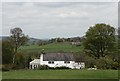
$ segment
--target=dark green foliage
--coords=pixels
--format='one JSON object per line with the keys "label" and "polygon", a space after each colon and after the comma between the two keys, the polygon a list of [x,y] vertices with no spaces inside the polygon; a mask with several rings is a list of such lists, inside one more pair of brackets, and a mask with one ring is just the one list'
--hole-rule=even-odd
{"label": "dark green foliage", "polygon": [[85,58],[85,67],[88,68],[95,67],[93,66],[97,63],[95,63],[96,61],[94,58],[87,56]]}
{"label": "dark green foliage", "polygon": [[101,58],[96,60],[96,64],[98,69],[111,69],[112,67],[112,65],[113,61],[111,59],[107,58]]}
{"label": "dark green foliage", "polygon": [[119,67],[119,63],[116,61],[115,61],[109,57],[103,57],[105,58],[101,58],[97,60],[96,61],[96,65],[97,65],[99,69],[113,69],[117,70]]}
{"label": "dark green foliage", "polygon": [[41,65],[37,68],[35,69],[42,70],[60,70],[67,69],[71,69],[69,67],[61,66],[62,67],[57,67],[53,68],[55,67],[50,67],[47,65]]}
{"label": "dark green foliage", "polygon": [[29,68],[29,64],[32,60],[31,56],[27,56],[29,57],[26,57],[25,62],[25,67],[28,68]]}
{"label": "dark green foliage", "polygon": [[49,68],[49,66],[45,65],[41,65],[37,68],[40,70],[48,70]]}
{"label": "dark green foliage", "polygon": [[20,53],[16,54],[15,59],[14,68],[12,69],[21,69],[25,68],[25,60],[23,56],[21,55],[23,54],[18,54]]}
{"label": "dark green foliage", "polygon": [[14,52],[14,48],[10,42],[6,40],[7,41],[3,41],[2,44],[2,64],[8,64],[12,63],[13,54]]}
{"label": "dark green foliage", "polygon": [[14,68],[14,65],[12,64],[5,64],[3,65],[2,66],[2,71],[9,71]]}
{"label": "dark green foliage", "polygon": [[104,24],[96,24],[95,26],[88,28],[90,29],[86,32],[85,39],[84,43],[85,49],[86,52],[91,54],[91,55],[96,57],[98,58],[103,57],[110,53],[113,53],[116,48],[116,41],[115,34],[115,30],[112,26]]}
{"label": "dark green foliage", "polygon": [[9,66],[4,65],[2,67],[2,71],[8,71],[11,70],[7,67]]}
{"label": "dark green foliage", "polygon": [[68,67],[63,66],[59,67],[55,67],[54,69],[58,70],[59,69],[63,69],[61,70],[66,69],[71,69]]}
{"label": "dark green foliage", "polygon": [[9,71],[9,69],[5,67],[4,68],[3,66],[2,71]]}
{"label": "dark green foliage", "polygon": [[85,62],[86,68],[92,68],[90,67],[94,68],[95,66],[99,69],[115,69],[115,70],[119,68],[119,62],[113,59],[112,60],[112,56],[108,56],[108,55],[104,57],[99,57],[101,58],[97,59],[87,56],[85,58]]}

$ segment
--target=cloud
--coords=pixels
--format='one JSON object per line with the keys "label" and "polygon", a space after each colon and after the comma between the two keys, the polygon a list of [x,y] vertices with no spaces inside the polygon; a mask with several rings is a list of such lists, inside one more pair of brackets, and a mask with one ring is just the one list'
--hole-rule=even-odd
{"label": "cloud", "polygon": [[17,2],[15,3],[9,2],[7,3],[3,3],[3,25],[3,35],[9,35],[9,31],[11,28],[18,27],[18,26],[22,28],[25,34],[27,34],[30,36],[40,38],[45,38],[58,37],[62,37],[79,36],[83,36],[89,27],[97,23],[103,23],[110,24],[116,27],[117,27],[117,3],[93,3],[73,2],[55,2],[51,3],[47,2],[47,3],[42,2],[38,3],[32,2]]}

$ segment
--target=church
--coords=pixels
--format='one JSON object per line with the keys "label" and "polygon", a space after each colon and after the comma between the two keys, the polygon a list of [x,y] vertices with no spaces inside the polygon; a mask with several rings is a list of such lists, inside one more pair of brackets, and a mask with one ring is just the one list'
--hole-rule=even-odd
{"label": "church", "polygon": [[50,67],[55,67],[53,68],[58,67],[62,67],[62,66],[71,68],[72,69],[80,69],[85,68],[85,64],[86,63],[82,62],[75,61],[75,59],[72,53],[41,53],[40,55],[40,59],[34,59],[34,60],[30,62],[30,64],[29,68],[32,69],[38,68],[40,65],[48,65]]}

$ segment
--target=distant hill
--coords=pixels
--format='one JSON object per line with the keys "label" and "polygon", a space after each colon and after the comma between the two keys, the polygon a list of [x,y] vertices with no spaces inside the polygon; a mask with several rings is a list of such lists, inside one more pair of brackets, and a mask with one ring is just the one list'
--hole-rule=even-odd
{"label": "distant hill", "polygon": [[30,38],[29,39],[27,43],[28,44],[33,44],[34,43],[35,44],[40,41],[41,41],[41,39],[33,38],[32,37]]}
{"label": "distant hill", "polygon": [[8,36],[0,36],[0,40],[5,40],[9,38]]}
{"label": "distant hill", "polygon": [[[32,44],[33,45],[38,43],[39,42],[46,42],[51,40],[53,39],[40,39],[32,37],[29,37],[29,39],[27,43],[27,45],[31,45]],[[81,42],[82,41],[84,37],[72,37],[70,38],[64,38],[64,40],[70,39],[70,41],[80,41]],[[5,40],[9,38],[9,36],[0,36],[0,40]],[[56,39],[55,37],[54,39]],[[61,37],[60,39],[62,39]]]}
{"label": "distant hill", "polygon": [[[30,37],[28,40],[27,44],[31,44],[36,43],[40,41],[48,41],[48,39],[41,39]],[[0,40],[7,40],[9,37],[10,36],[0,36]]]}

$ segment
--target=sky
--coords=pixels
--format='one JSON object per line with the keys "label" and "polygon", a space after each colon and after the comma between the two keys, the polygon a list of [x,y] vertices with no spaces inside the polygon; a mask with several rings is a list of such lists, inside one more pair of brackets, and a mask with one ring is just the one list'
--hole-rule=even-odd
{"label": "sky", "polygon": [[9,36],[10,34],[10,29],[17,27],[19,27],[24,31],[22,32],[30,37],[38,38],[43,39],[45,39],[59,37],[69,37],[84,36],[86,31],[88,30],[90,26],[94,26],[95,24],[102,23],[110,24],[112,26],[116,28],[118,27],[118,3],[116,2],[3,2],[2,5],[2,29],[0,29],[1,32],[2,30],[2,35],[5,36]]}

